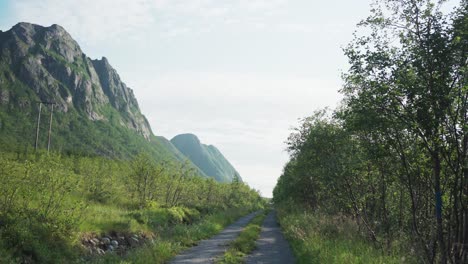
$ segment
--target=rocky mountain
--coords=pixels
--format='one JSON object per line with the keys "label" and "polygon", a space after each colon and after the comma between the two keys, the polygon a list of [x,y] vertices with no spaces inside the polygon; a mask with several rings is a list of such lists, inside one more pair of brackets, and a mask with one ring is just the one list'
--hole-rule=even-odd
{"label": "rocky mountain", "polygon": [[207,176],[212,177],[221,182],[230,182],[237,176],[241,180],[239,173],[235,169],[215,146],[202,144],[196,135],[191,134],[182,134],[174,137],[171,142],[177,149],[204,172]]}
{"label": "rocky mountain", "polygon": [[[132,90],[123,83],[115,69],[111,66],[106,58],[95,60],[91,59],[84,54],[77,42],[59,25],[45,27],[28,23],[19,23],[6,32],[0,32],[0,150],[22,152],[32,148],[36,140],[37,119],[40,115],[38,148],[46,148],[48,140],[48,130],[51,125],[51,149],[65,153],[92,155],[101,155],[119,158],[129,158],[140,152],[148,152],[157,160],[182,160],[187,159],[166,138],[154,136],[147,120],[141,112]],[[44,103],[39,112],[39,101]],[[49,122],[52,116],[54,122]]]}
{"label": "rocky mountain", "polygon": [[[115,70],[110,65],[107,59],[93,60],[87,57],[81,50],[78,44],[60,25],[54,25],[47,27],[26,23],[19,23],[10,30],[5,32],[0,32],[0,57],[1,73],[0,84],[2,88],[0,95],[0,104],[5,105],[11,101],[17,105],[24,108],[30,107],[37,101],[54,102],[59,111],[66,113],[72,108],[86,115],[89,120],[108,120],[112,117],[109,112],[109,105],[119,113],[116,117],[119,124],[135,131],[149,140],[151,130],[146,118],[142,115],[132,90],[123,83]],[[31,89],[34,93],[27,94]]]}

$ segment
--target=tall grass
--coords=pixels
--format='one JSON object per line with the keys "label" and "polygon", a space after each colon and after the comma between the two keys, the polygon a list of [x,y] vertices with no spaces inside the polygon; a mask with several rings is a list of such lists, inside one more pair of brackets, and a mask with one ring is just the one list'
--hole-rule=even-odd
{"label": "tall grass", "polygon": [[292,247],[298,263],[306,263],[310,264],[319,263],[383,263],[388,264],[395,263],[415,263],[415,259],[402,256],[400,252],[384,252],[363,237],[355,223],[349,218],[318,213],[313,213],[306,210],[286,210],[280,207],[277,214],[284,233]]}

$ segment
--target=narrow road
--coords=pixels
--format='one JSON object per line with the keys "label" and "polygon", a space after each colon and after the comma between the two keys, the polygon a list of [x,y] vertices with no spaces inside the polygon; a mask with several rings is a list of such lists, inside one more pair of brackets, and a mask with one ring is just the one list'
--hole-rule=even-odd
{"label": "narrow road", "polygon": [[243,227],[247,225],[258,212],[255,212],[241,218],[237,221],[229,226],[217,235],[209,239],[201,241],[198,245],[191,248],[183,252],[168,263],[176,264],[177,263],[213,263],[215,258],[222,255],[225,251],[229,245],[229,242],[235,239],[239,234],[242,231]]}
{"label": "narrow road", "polygon": [[276,215],[275,211],[271,211],[264,221],[261,233],[259,238],[256,243],[257,247],[246,259],[246,264],[275,264],[273,263],[283,264],[296,263],[291,249],[288,243],[285,239],[277,222]]}

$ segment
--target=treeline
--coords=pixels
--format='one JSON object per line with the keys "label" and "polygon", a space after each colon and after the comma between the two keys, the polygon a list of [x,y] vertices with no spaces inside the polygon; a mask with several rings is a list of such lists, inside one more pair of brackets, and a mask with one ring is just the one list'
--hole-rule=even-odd
{"label": "treeline", "polygon": [[98,157],[66,156],[55,154],[40,153],[28,155],[1,153],[0,158],[0,262],[34,262],[45,263],[57,261],[70,261],[80,254],[79,236],[84,232],[96,232],[104,234],[108,232],[150,232],[159,225],[179,224],[189,224],[204,215],[238,208],[245,212],[264,206],[264,202],[259,193],[240,181],[235,181],[229,184],[222,184],[211,179],[199,177],[193,168],[186,164],[176,163],[157,163],[149,156],[142,153],[131,161],[113,160]]}
{"label": "treeline", "polygon": [[351,216],[375,245],[384,250],[390,250],[395,244],[408,245],[407,249],[422,263],[468,263],[468,84],[467,80],[468,24],[468,2],[463,0],[451,14],[445,14],[440,11],[445,1],[416,0],[404,1],[382,1],[374,6],[372,15],[361,23],[368,34],[364,36],[357,36],[344,50],[351,66],[348,72],[343,75],[345,84],[341,92],[344,96],[343,104],[333,112],[324,110],[302,120],[301,125],[288,137],[287,144],[291,158],[285,167],[274,191],[274,203],[290,203],[333,214]]}

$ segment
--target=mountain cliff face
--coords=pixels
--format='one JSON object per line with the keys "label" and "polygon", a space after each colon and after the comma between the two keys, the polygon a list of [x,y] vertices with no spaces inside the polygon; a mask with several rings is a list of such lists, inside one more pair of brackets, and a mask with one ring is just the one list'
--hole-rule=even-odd
{"label": "mountain cliff face", "polygon": [[[147,139],[151,138],[151,130],[146,118],[142,115],[132,90],[123,83],[115,70],[110,65],[106,58],[99,60],[92,60],[83,53],[79,46],[63,28],[57,25],[47,27],[26,23],[19,23],[10,30],[0,33],[0,83],[1,87],[0,98],[0,104],[6,105],[12,102],[21,108],[30,108],[37,101],[57,103],[56,110],[66,113],[73,109],[84,114],[90,120],[108,120],[115,117],[118,124],[133,130]],[[112,115],[109,106],[119,114]]]}
{"label": "mountain cliff face", "polygon": [[207,176],[212,177],[221,182],[231,182],[237,176],[241,180],[239,173],[235,169],[227,160],[215,146],[202,144],[196,136],[192,134],[182,134],[174,137],[171,142],[175,147],[204,172]]}

